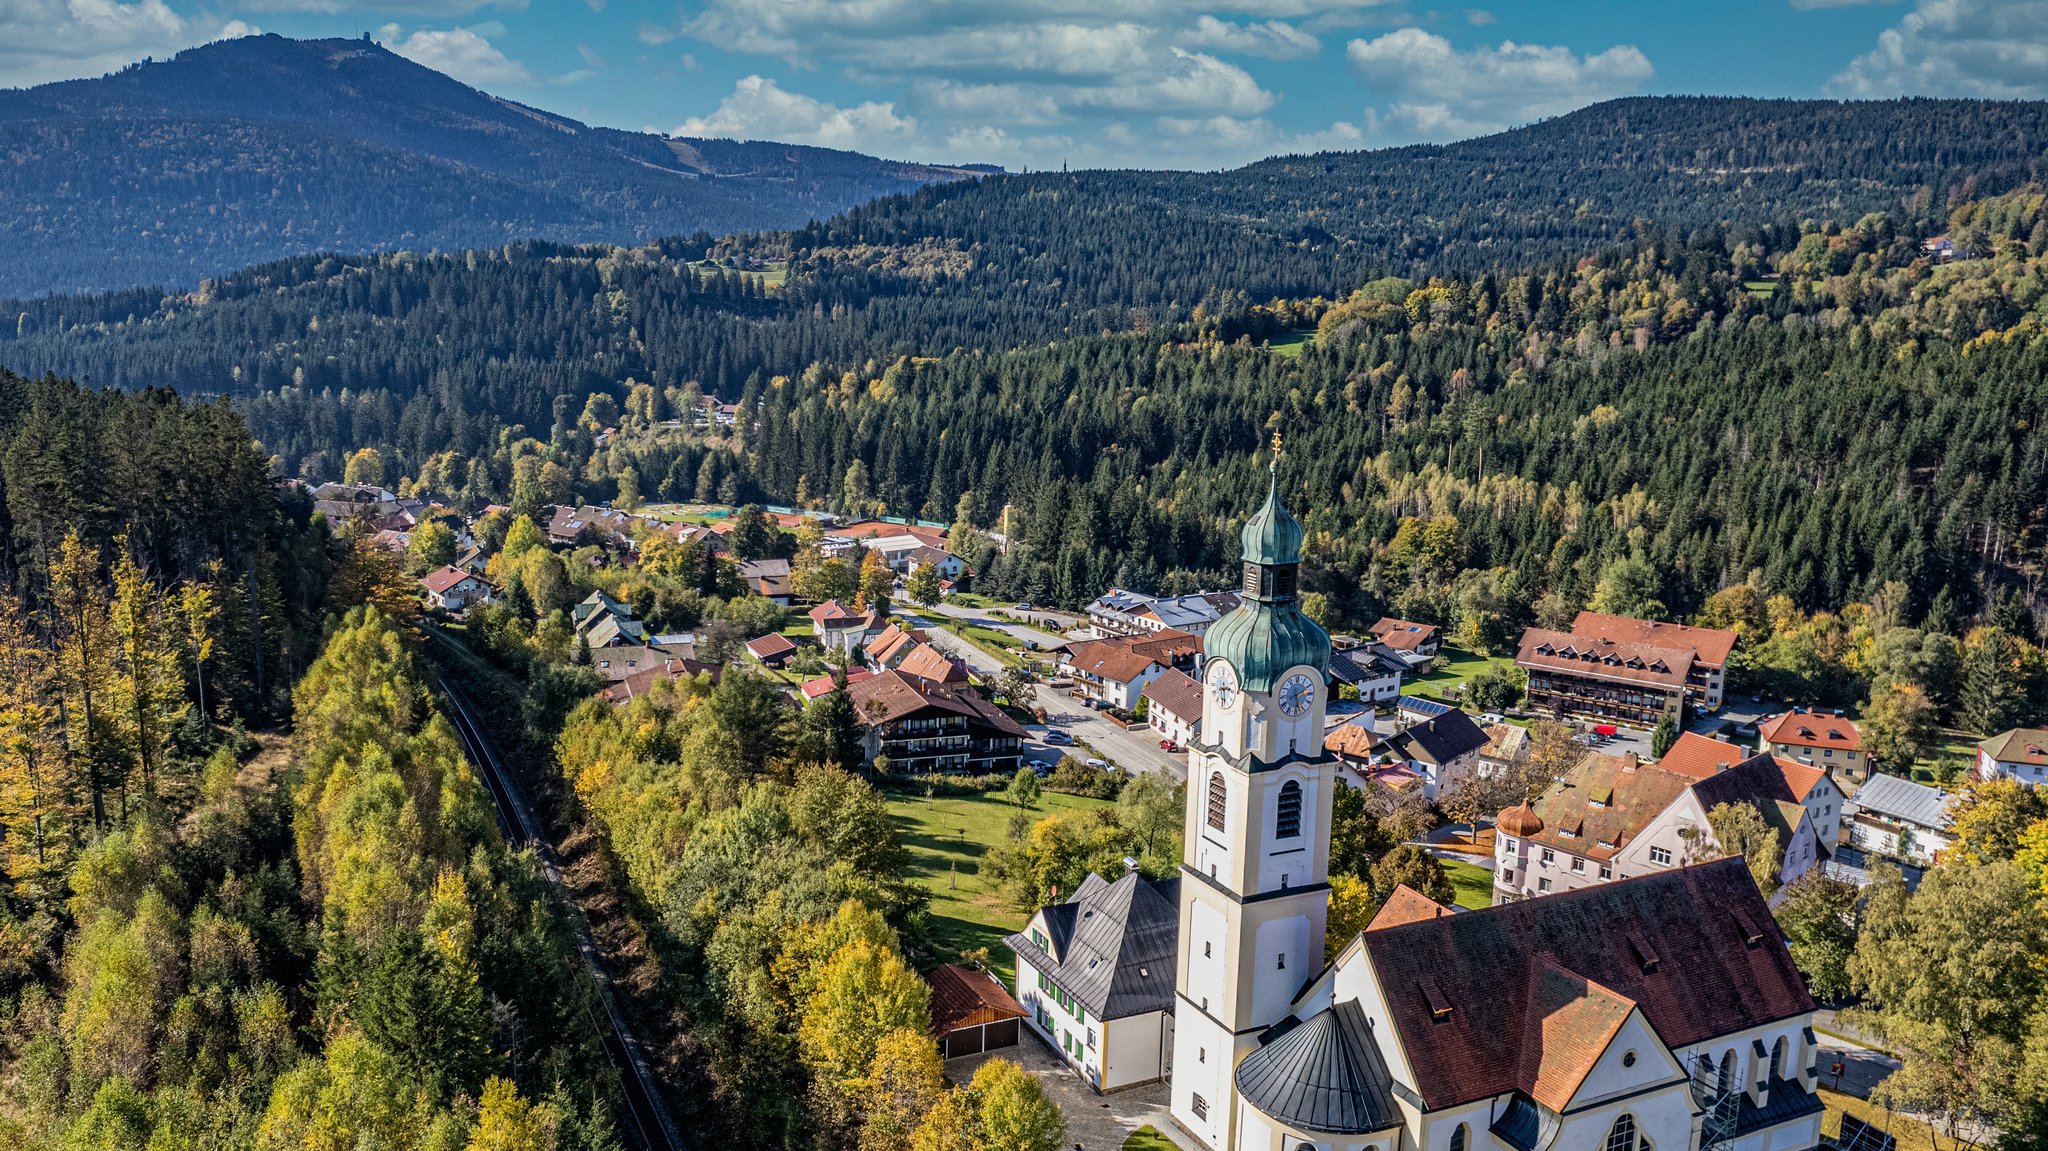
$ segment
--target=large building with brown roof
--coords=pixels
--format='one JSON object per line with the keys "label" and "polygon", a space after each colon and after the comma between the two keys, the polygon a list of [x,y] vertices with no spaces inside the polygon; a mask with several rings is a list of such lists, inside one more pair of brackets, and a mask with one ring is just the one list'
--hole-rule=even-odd
{"label": "large building with brown roof", "polygon": [[1783,857],[1778,884],[1786,886],[1830,854],[1840,834],[1842,793],[1824,770],[1687,733],[1659,763],[1643,763],[1634,754],[1610,755],[1593,751],[1533,802],[1501,811],[1496,823],[1495,902],[1512,902],[1674,868],[1713,853],[1709,813],[1722,803],[1751,805],[1778,834]]}
{"label": "large building with brown roof", "polygon": [[1523,635],[1515,662],[1526,674],[1529,709],[1653,727],[1665,713],[1691,702],[1718,709],[1722,701],[1727,659],[1737,638],[1733,632],[1581,611],[1569,632],[1530,627]]}
{"label": "large building with brown roof", "polygon": [[865,741],[869,762],[885,757],[892,773],[915,774],[934,772],[1013,773],[1019,769],[1025,730],[1007,714],[963,683],[949,684],[921,679],[888,669],[858,680],[849,676],[847,690],[858,717],[867,730]]}

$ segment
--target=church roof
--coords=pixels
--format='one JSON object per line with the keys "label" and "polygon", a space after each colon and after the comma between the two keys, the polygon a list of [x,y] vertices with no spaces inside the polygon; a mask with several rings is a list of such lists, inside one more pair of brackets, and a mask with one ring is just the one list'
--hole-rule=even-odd
{"label": "church roof", "polygon": [[1241,531],[1242,558],[1245,562],[1271,566],[1294,564],[1299,562],[1304,533],[1300,523],[1279,501],[1276,472],[1271,475],[1267,499],[1262,506],[1245,524]]}
{"label": "church roof", "polygon": [[[1550,1014],[1561,1011],[1583,1023],[1608,1021],[1623,999],[1634,1003],[1665,1045],[1673,1050],[1811,1012],[1815,1007],[1744,861],[1732,858],[1459,914],[1368,931],[1361,940],[1390,1010],[1391,1024],[1411,1065],[1432,1069],[1417,1085],[1430,1111],[1550,1084],[1583,1061],[1575,1040],[1558,1051],[1527,1052],[1529,1044],[1551,1045]],[[1536,978],[1545,964],[1560,969],[1565,990],[1582,981],[1593,1001],[1562,996],[1550,976]]]}
{"label": "church roof", "polygon": [[1005,944],[1037,969],[1044,972],[1099,1019],[1113,1019],[1172,1009],[1178,938],[1177,879],[1156,886],[1134,871],[1111,882],[1091,873],[1067,902],[1042,909],[1050,938],[1050,952],[1022,933],[1008,936]]}
{"label": "church roof", "polygon": [[1351,998],[1300,1022],[1290,1016],[1263,1035],[1263,1045],[1249,1053],[1238,1065],[1235,1081],[1245,1101],[1265,1114],[1306,1131],[1355,1134],[1383,1130],[1403,1122],[1391,1093],[1392,1079],[1376,1045],[1361,1006]]}

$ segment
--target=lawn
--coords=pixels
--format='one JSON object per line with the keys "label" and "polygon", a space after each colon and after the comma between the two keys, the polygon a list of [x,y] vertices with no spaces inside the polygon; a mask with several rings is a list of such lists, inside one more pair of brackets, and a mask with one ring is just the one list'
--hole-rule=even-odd
{"label": "lawn", "polygon": [[1888,1115],[1886,1109],[1861,1098],[1836,1092],[1822,1086],[1819,1092],[1826,1109],[1822,1122],[1822,1134],[1831,1136],[1839,1134],[1842,1114],[1846,1113],[1855,1115],[1896,1137],[1898,1151],[1941,1151],[1942,1145],[1937,1143],[1934,1130],[1923,1122],[1894,1114]]}
{"label": "lawn", "polygon": [[1299,357],[1307,346],[1313,342],[1315,333],[1310,329],[1291,333],[1272,340],[1267,345],[1268,349],[1284,357],[1293,358]]}
{"label": "lawn", "polygon": [[1179,1146],[1150,1125],[1144,1125],[1133,1131],[1122,1144],[1122,1151],[1179,1151]]}
{"label": "lawn", "polygon": [[1492,872],[1475,864],[1446,859],[1444,863],[1456,890],[1455,902],[1457,906],[1469,909],[1489,908],[1493,902]]}
{"label": "lawn", "polygon": [[1429,673],[1408,680],[1403,689],[1405,693],[1447,702],[1457,702],[1453,688],[1460,688],[1467,680],[1491,667],[1513,667],[1513,656],[1483,656],[1446,644],[1440,648],[1435,667]]}
{"label": "lawn", "polygon": [[[1004,936],[1021,929],[1029,917],[1004,905],[979,876],[979,864],[988,848],[1003,842],[1011,816],[1020,810],[999,796],[962,796],[926,798],[920,795],[888,792],[887,805],[910,857],[905,873],[932,892],[931,912],[933,935],[951,960],[969,948],[988,948],[991,967],[1008,985],[1014,978],[1012,958],[1001,942]],[[1036,819],[1052,814],[1080,813],[1107,805],[1105,801],[1046,791],[1037,807],[1025,813]]]}
{"label": "lawn", "polygon": [[973,644],[1005,666],[1019,666],[1025,662],[1016,649],[1017,640],[1009,634],[990,627],[968,624],[953,618],[934,615],[927,617],[944,629]]}

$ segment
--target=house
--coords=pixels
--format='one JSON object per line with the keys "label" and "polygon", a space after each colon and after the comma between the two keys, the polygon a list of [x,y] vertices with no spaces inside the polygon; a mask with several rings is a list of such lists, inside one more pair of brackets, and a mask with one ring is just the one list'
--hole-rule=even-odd
{"label": "house", "polygon": [[1039,909],[1023,931],[1004,940],[1016,957],[1016,999],[1026,1007],[1028,1024],[1100,1093],[1155,1082],[1165,1077],[1170,1061],[1178,928],[1178,879],[1156,886],[1133,868],[1112,883],[1090,872],[1068,900]]}
{"label": "house", "polygon": [[600,589],[594,591],[571,609],[571,621],[577,632],[583,632],[607,616],[616,616],[629,619],[634,615],[633,608]]}
{"label": "house", "polygon": [[1021,765],[1021,747],[1026,732],[1010,716],[965,685],[945,684],[915,678],[896,671],[882,671],[863,678],[848,677],[848,692],[866,732],[865,743],[869,763],[885,757],[893,773],[959,772],[1014,774]]}
{"label": "house", "polygon": [[[1751,804],[1779,834],[1783,858],[1778,879],[1785,886],[1825,859],[1837,833],[1840,794],[1822,771],[1761,753],[1739,759],[1739,748],[1736,763],[1701,775],[1669,766],[1671,756],[1656,764],[1643,763],[1632,753],[1617,755],[1592,752],[1534,802],[1502,810],[1496,822],[1495,902],[1506,902],[1580,888],[1682,866],[1701,857],[1712,845],[1708,814],[1719,804]],[[1695,744],[1680,761],[1697,762],[1703,754]],[[1811,797],[1816,807],[1810,811],[1801,797]]]}
{"label": "house", "polygon": [[1019,1023],[1028,1013],[995,978],[982,971],[945,963],[923,975],[929,989],[933,1036],[944,1060],[1014,1047],[1019,1040]]}
{"label": "house", "polygon": [[1927,867],[1941,862],[1952,842],[1953,810],[1959,797],[1955,794],[1890,775],[1877,774],[1864,783],[1849,802],[1848,830],[1851,844],[1863,850]]}
{"label": "house", "polygon": [[1527,696],[1530,709],[1649,727],[1691,699],[1713,709],[1721,704],[1727,658],[1737,638],[1733,632],[1581,611],[1569,633],[1533,627],[1524,632],[1514,664],[1528,675]]}
{"label": "house", "polygon": [[1488,737],[1465,712],[1449,707],[1417,724],[1395,720],[1377,720],[1367,712],[1329,729],[1323,734],[1322,749],[1335,762],[1353,769],[1338,776],[1356,788],[1373,782],[1398,789],[1419,783],[1426,797],[1434,799],[1441,789],[1467,773],[1478,770],[1481,751],[1488,745]]}
{"label": "house", "polygon": [[1361,702],[1370,703],[1386,702],[1399,697],[1404,676],[1410,669],[1409,664],[1384,644],[1375,641],[1332,653],[1330,663],[1331,674],[1335,679],[1355,689]]}
{"label": "house", "polygon": [[2044,783],[2044,772],[2048,772],[2048,729],[2016,728],[1978,743],[1976,770],[1978,777],[1985,780],[2005,778],[2032,784]]}
{"label": "house", "polygon": [[[834,675],[828,674],[805,680],[799,685],[798,691],[804,703],[816,699],[828,694],[833,690],[836,681]],[[866,668],[853,667],[845,669],[843,673],[848,684],[872,677],[876,672]]]}
{"label": "house", "polygon": [[630,530],[635,518],[625,512],[589,505],[574,507],[555,505],[544,530],[551,544],[568,545],[595,540],[612,547],[625,548],[632,546]]}
{"label": "house", "polygon": [[906,575],[919,568],[933,567],[943,581],[957,581],[966,571],[966,565],[958,556],[941,548],[920,545],[904,554],[902,572]]}
{"label": "house", "polygon": [[892,622],[866,641],[863,647],[863,655],[878,668],[888,669],[896,667],[922,639],[918,632],[905,629],[899,624]]}
{"label": "house", "polygon": [[970,678],[965,662],[948,657],[927,642],[918,642],[902,659],[895,669],[899,673],[927,684],[967,684]]}
{"label": "house", "polygon": [[1199,637],[1207,633],[1208,628],[1237,606],[1240,598],[1236,592],[1201,592],[1169,597],[1158,597],[1122,589],[1112,588],[1086,608],[1093,636],[1105,639],[1121,636],[1135,636],[1172,629]]}
{"label": "house", "polygon": [[789,606],[792,599],[791,568],[789,559],[777,559],[743,560],[738,566],[743,585],[752,593],[764,597],[781,606]]}
{"label": "house", "polygon": [[476,576],[486,576],[489,558],[480,547],[473,544],[463,550],[452,566]]}
{"label": "house", "polygon": [[1440,638],[1436,626],[1386,617],[1382,617],[1368,629],[1368,634],[1392,651],[1412,670],[1426,670],[1433,662],[1440,649]]}
{"label": "house", "polygon": [[1528,729],[1513,724],[1502,722],[1481,726],[1488,742],[1479,751],[1480,769],[1482,773],[1491,776],[1494,772],[1513,768],[1529,757],[1531,750]]}
{"label": "house", "polygon": [[1086,697],[1126,710],[1134,708],[1146,685],[1167,669],[1153,657],[1133,651],[1128,644],[1112,640],[1088,640],[1071,643],[1060,656],[1058,666],[1060,673],[1074,679]]}
{"label": "house", "polygon": [[796,652],[796,645],[786,636],[780,633],[771,633],[748,641],[745,647],[749,655],[765,666],[780,668]]}
{"label": "house", "polygon": [[[1777,766],[1793,799],[1802,804],[1813,822],[1817,841],[1829,850],[1839,843],[1845,814],[1845,793],[1826,767],[1774,755]],[[1701,781],[1746,762],[1752,755],[1740,746],[1692,732],[1684,732],[1656,765]]]}
{"label": "house", "polygon": [[1162,737],[1182,746],[1190,746],[1198,741],[1203,707],[1201,684],[1183,672],[1168,668],[1145,685],[1141,694],[1146,706],[1147,726]]}
{"label": "house", "polygon": [[1838,711],[1829,712],[1795,709],[1759,723],[1759,750],[1833,770],[1839,769],[1851,780],[1860,781],[1870,773],[1870,754],[1862,748],[1858,728]]}
{"label": "house", "polygon": [[648,640],[642,623],[628,616],[607,613],[593,617],[594,621],[580,632],[590,648],[601,649],[646,644]]}
{"label": "house", "polygon": [[1111,644],[1119,645],[1133,653],[1150,658],[1164,667],[1181,671],[1199,679],[1205,641],[1199,636],[1173,628],[1163,628],[1156,632],[1104,641]]}
{"label": "house", "polygon": [[421,578],[420,583],[430,606],[448,611],[464,611],[473,603],[490,602],[493,597],[493,590],[490,584],[473,574],[453,566],[443,566]]}
{"label": "house", "polygon": [[311,491],[315,511],[324,515],[337,531],[345,521],[358,518],[373,521],[389,516],[398,506],[398,496],[380,486],[363,484],[324,483]]}
{"label": "house", "polygon": [[593,643],[590,666],[607,682],[616,683],[648,670],[662,668],[679,658],[676,653],[646,643],[623,643],[601,647]]}
{"label": "house", "polygon": [[708,674],[715,681],[722,670],[715,665],[688,658],[665,657],[659,662],[609,683],[602,693],[609,703],[620,705],[654,690],[656,684],[671,682],[679,678]]}
{"label": "house", "polygon": [[1404,695],[1395,699],[1395,714],[1400,723],[1406,725],[1423,723],[1460,710],[1453,705],[1418,696]]}
{"label": "house", "polygon": [[808,615],[812,622],[814,634],[825,648],[850,653],[863,645],[868,635],[879,628],[879,619],[872,613],[856,612],[842,606],[835,600],[828,600],[810,609]]}
{"label": "house", "polygon": [[1743,859],[1728,859],[1530,901],[1451,915],[1411,895],[1390,899],[1368,929],[1327,947],[1332,814],[1340,769],[1323,738],[1330,639],[1297,604],[1302,525],[1280,504],[1277,452],[1266,502],[1240,532],[1245,601],[1206,635],[1204,741],[1191,749],[1183,827],[1169,1109],[1192,1143],[1213,1151],[1532,1151],[1661,1151],[1811,1149],[1821,1143],[1812,1001]]}

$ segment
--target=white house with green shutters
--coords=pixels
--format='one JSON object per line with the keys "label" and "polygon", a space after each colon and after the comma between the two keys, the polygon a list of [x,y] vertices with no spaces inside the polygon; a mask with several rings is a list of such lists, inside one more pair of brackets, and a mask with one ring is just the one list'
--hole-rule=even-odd
{"label": "white house with green shutters", "polygon": [[1027,1024],[1100,1093],[1155,1082],[1165,1077],[1173,1039],[1174,972],[1178,935],[1177,879],[1156,885],[1132,870],[1113,882],[1089,874],[1069,900],[1039,909],[1023,931],[1005,940],[1016,958],[1016,999],[1027,1011]]}

